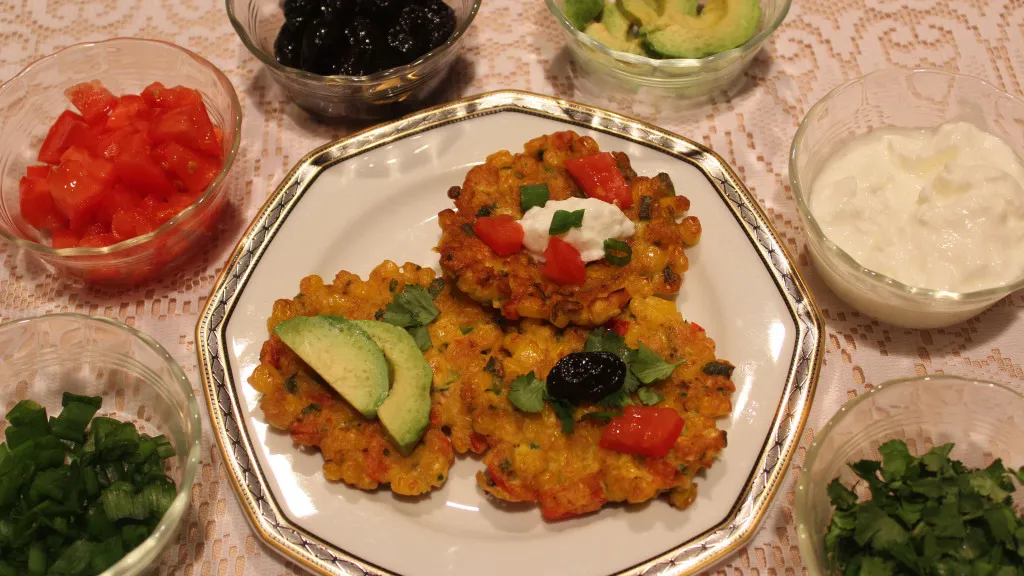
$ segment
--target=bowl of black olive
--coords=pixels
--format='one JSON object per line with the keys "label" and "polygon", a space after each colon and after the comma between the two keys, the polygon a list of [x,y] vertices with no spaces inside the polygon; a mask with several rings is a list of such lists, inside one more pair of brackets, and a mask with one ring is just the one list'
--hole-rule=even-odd
{"label": "bowl of black olive", "polygon": [[273,78],[301,108],[317,116],[374,119],[398,115],[426,105],[437,95],[459,53],[460,41],[477,13],[482,0],[226,0],[229,18],[245,46],[263,63]]}

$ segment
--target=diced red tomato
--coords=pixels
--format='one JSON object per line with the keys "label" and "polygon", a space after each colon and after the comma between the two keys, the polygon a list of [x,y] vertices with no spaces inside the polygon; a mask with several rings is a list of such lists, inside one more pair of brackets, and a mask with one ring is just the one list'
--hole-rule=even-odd
{"label": "diced red tomato", "polygon": [[169,108],[177,108],[194,105],[202,102],[202,98],[200,94],[197,90],[186,88],[181,86],[170,88],[165,87],[162,83],[156,82],[146,87],[142,92],[141,95],[146,104],[152,107]]}
{"label": "diced red tomato", "polygon": [[[23,217],[34,227],[50,231],[54,248],[106,246],[151,231],[195,203],[220,172],[223,163],[222,134],[213,124],[198,91],[182,87],[167,88],[155,82],[140,94],[115,97],[97,81],[75,85],[64,93],[82,115],[68,109],[51,125],[38,157],[48,165],[29,167],[20,183],[19,197]],[[170,246],[153,246],[154,270],[141,271],[146,275],[154,271],[196,242],[191,240]],[[208,233],[221,210],[219,204],[207,211],[194,223],[199,233]],[[124,274],[117,269],[97,272],[102,276],[120,277]]]}
{"label": "diced red tomato", "polygon": [[153,155],[160,163],[162,167],[178,179],[186,190],[195,193],[203,192],[213,181],[220,172],[221,164],[215,160],[197,153],[175,142],[165,142],[153,148]]}
{"label": "diced red tomato", "polygon": [[675,410],[665,407],[628,405],[624,410],[624,414],[612,419],[601,433],[600,448],[625,453],[659,458],[667,455],[678,438],[684,426],[684,420]]}
{"label": "diced red tomato", "polygon": [[149,110],[145,102],[141,96],[128,94],[123,96],[119,99],[117,104],[113,109],[107,119],[106,124],[106,129],[117,129],[132,126],[134,121],[140,117],[148,118]]}
{"label": "diced red tomato", "polygon": [[702,326],[695,322],[691,322],[691,325],[695,331],[700,332],[704,332],[705,330]]}
{"label": "diced red tomato", "polygon": [[69,248],[77,247],[81,239],[81,236],[65,228],[51,230],[51,246],[56,249]]}
{"label": "diced red tomato", "polygon": [[94,217],[96,222],[105,226],[111,226],[114,214],[123,210],[132,210],[141,208],[142,204],[142,196],[137,192],[133,190],[121,183],[116,183],[104,197],[97,210]]}
{"label": "diced red tomato", "polygon": [[103,122],[117,103],[117,98],[98,81],[92,81],[78,84],[66,90],[65,95],[81,113],[86,123],[93,125]]}
{"label": "diced red tomato", "polygon": [[111,184],[110,169],[103,165],[110,163],[99,159],[80,159],[73,152],[80,149],[72,148],[67,152],[59,165],[53,169],[48,179],[50,190],[57,207],[70,221],[70,226],[73,231],[84,229],[91,222],[91,218],[101,203],[104,194]]}
{"label": "diced red tomato", "polygon": [[622,336],[626,336],[630,326],[630,322],[624,320],[616,319],[608,322],[607,327],[610,330]]}
{"label": "diced red tomato", "polygon": [[34,165],[28,167],[26,170],[26,175],[28,178],[41,179],[47,179],[51,171],[51,167],[44,165]]}
{"label": "diced red tomato", "polygon": [[548,246],[543,254],[545,261],[541,269],[543,275],[560,284],[582,285],[585,281],[586,277],[585,265],[578,250],[573,246],[556,236],[549,238]]}
{"label": "diced red tomato", "polygon": [[156,228],[155,223],[139,208],[121,209],[112,216],[111,228],[113,235],[117,237],[119,241],[136,237],[148,233]]}
{"label": "diced red tomato", "polygon": [[521,248],[525,233],[519,222],[509,215],[498,215],[479,218],[473,225],[473,231],[484,243],[500,256],[506,256],[518,252]]}
{"label": "diced red tomato", "polygon": [[111,160],[117,157],[120,151],[133,136],[137,134],[137,131],[130,127],[126,127],[112,131],[106,131],[96,135],[93,145],[90,149],[98,156]]}
{"label": "diced red tomato", "polygon": [[179,108],[168,109],[164,114],[157,116],[150,126],[148,135],[155,143],[173,141],[208,155],[217,156],[221,155],[221,149],[217,141],[210,118],[203,104],[200,102],[196,105],[191,105]]}
{"label": "diced red tomato", "polygon": [[151,155],[149,144],[144,134],[138,133],[123,143],[114,161],[114,174],[122,182],[144,194],[154,193],[166,197],[175,192],[175,187],[165,171]]}
{"label": "diced red tomato", "polygon": [[70,110],[66,110],[61,114],[50,128],[38,154],[38,161],[53,164],[58,163],[62,154],[72,145],[73,141],[82,134],[88,131],[88,126],[80,115]]}
{"label": "diced red tomato", "polygon": [[[46,176],[33,176],[32,166],[29,170],[29,174],[22,178],[19,184],[19,199],[21,214],[25,221],[34,227],[41,230],[53,230],[67,227],[69,221],[58,209],[50,193],[48,181]],[[48,173],[50,168],[44,167]]]}
{"label": "diced red tomato", "polygon": [[80,247],[104,247],[112,245],[120,241],[113,233],[102,233],[83,236],[78,245]]}
{"label": "diced red tomato", "polygon": [[612,155],[606,152],[565,160],[564,165],[576,182],[588,197],[595,198],[610,203],[616,204],[622,209],[630,207],[633,203],[632,192]]}

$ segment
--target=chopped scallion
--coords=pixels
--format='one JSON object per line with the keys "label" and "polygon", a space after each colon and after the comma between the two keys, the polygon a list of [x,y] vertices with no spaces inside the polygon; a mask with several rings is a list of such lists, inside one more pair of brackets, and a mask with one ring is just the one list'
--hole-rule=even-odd
{"label": "chopped scallion", "polygon": [[541,184],[537,184],[523,185],[519,187],[521,209],[524,213],[532,207],[544,207],[550,198],[550,194],[548,186],[545,182]]}

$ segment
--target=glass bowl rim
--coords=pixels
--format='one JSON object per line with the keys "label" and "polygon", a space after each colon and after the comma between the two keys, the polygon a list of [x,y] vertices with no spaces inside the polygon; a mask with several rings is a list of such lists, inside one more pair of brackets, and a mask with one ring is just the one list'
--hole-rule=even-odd
{"label": "glass bowl rim", "polygon": [[115,576],[137,566],[147,549],[159,550],[166,545],[184,516],[186,509],[185,503],[190,500],[201,457],[202,426],[198,404],[189,379],[179,364],[160,343],[146,333],[113,319],[74,313],[52,313],[16,319],[0,324],[0,333],[24,328],[29,325],[57,318],[70,320],[83,324],[100,324],[111,327],[140,342],[163,359],[172,373],[175,381],[186,395],[186,405],[182,418],[188,422],[193,433],[187,438],[190,442],[185,465],[181,471],[181,479],[175,498],[150,535],[114,565],[102,572],[100,576]]}
{"label": "glass bowl rim", "polygon": [[1024,275],[1011,283],[968,292],[959,292],[921,287],[911,286],[886,275],[864,267],[847,252],[833,243],[823,231],[810,211],[802,191],[806,188],[796,167],[802,142],[805,137],[811,117],[850,88],[870,78],[895,74],[909,77],[919,74],[933,74],[966,81],[1010,99],[1024,111],[1024,99],[1000,89],[986,80],[968,74],[952,73],[939,69],[894,67],[879,69],[843,82],[832,89],[812,106],[804,116],[792,141],[789,160],[789,177],[800,217],[809,236],[822,243],[830,260],[837,261],[843,267],[851,270],[875,285],[889,288],[908,296],[925,300],[971,303],[1000,298],[1024,287]]}
{"label": "glass bowl rim", "polygon": [[386,81],[396,77],[402,76],[414,71],[426,63],[435,59],[455,46],[471,25],[480,9],[482,0],[473,0],[471,8],[465,19],[456,25],[454,33],[442,44],[409,63],[363,76],[323,75],[314,74],[303,70],[282,65],[273,57],[253,42],[243,23],[238,19],[232,4],[232,0],[224,0],[228,17],[236,33],[247,49],[265,65],[279,73],[306,81],[338,86],[364,86]]}
{"label": "glass bowl rim", "polygon": [[1024,402],[1024,395],[1004,384],[951,374],[932,374],[928,375],[891,379],[879,384],[843,404],[815,434],[814,439],[808,448],[803,462],[798,469],[794,492],[794,522],[797,533],[797,544],[805,567],[811,575],[819,575],[818,564],[811,560],[819,560],[812,536],[807,534],[808,518],[812,509],[810,505],[810,468],[817,459],[824,444],[823,440],[845,419],[854,407],[877,395],[895,388],[912,387],[925,382],[944,380],[957,382],[973,390],[995,389],[1004,392],[1008,392],[1019,400]]}
{"label": "glass bowl rim", "polygon": [[615,60],[629,64],[646,66],[664,69],[684,69],[691,68],[698,69],[722,61],[726,61],[756,49],[782,25],[791,7],[792,0],[782,0],[781,10],[775,19],[763,30],[753,36],[742,45],[725,51],[701,58],[668,58],[660,59],[613,50],[579,30],[571,23],[560,8],[551,0],[545,0],[545,3],[557,22],[578,42],[591,49]]}
{"label": "glass bowl rim", "polygon": [[104,247],[53,248],[19,236],[0,227],[0,236],[17,245],[35,252],[64,258],[109,255],[116,255],[166,234],[200,206],[209,202],[226,177],[233,165],[240,145],[242,122],[242,109],[235,90],[230,80],[218,67],[199,55],[179,45],[160,40],[131,37],[118,37],[99,41],[84,42],[68,46],[32,62],[0,86],[0,94],[15,81],[30,73],[42,63],[54,60],[69,53],[110,44],[127,44],[138,43],[163,45],[179,51],[190,58],[198,65],[212,72],[227,92],[230,98],[228,114],[224,121],[234,124],[234,134],[230,150],[224,158],[221,170],[196,201],[150,232]]}

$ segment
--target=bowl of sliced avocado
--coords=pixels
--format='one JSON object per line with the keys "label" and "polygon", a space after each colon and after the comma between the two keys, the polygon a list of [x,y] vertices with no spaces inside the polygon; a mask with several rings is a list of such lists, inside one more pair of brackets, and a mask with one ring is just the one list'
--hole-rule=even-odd
{"label": "bowl of sliced avocado", "polygon": [[767,39],[786,18],[791,0],[545,0],[567,38],[567,45],[581,72],[609,80],[633,90],[657,89],[671,96],[698,97],[730,92],[737,85],[742,73]]}

